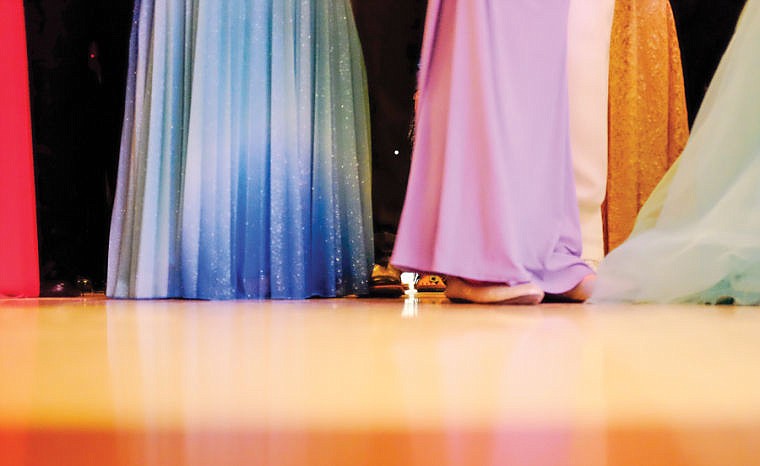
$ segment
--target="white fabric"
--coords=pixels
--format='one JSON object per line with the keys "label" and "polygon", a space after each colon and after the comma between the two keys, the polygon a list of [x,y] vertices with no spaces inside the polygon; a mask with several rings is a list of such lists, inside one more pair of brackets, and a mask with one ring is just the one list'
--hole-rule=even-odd
{"label": "white fabric", "polygon": [[569,17],[568,64],[570,103],[570,133],[583,243],[583,259],[594,266],[604,257],[604,244],[601,207],[606,195],[608,160],[608,99],[610,43],[615,0],[571,0]]}

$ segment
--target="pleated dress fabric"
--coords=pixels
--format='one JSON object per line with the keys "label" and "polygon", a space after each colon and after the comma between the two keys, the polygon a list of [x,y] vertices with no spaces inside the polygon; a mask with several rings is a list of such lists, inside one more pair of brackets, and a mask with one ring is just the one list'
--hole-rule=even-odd
{"label": "pleated dress fabric", "polygon": [[115,209],[113,215],[109,259],[108,295],[115,297],[142,298],[174,297],[212,299],[331,297],[367,293],[369,274],[373,263],[368,102],[361,52],[348,0],[311,1],[301,0],[137,0],[131,45],[130,72]]}
{"label": "pleated dress fabric", "polygon": [[0,5],[0,16],[3,22],[0,32],[0,42],[4,50],[0,54],[0,139],[0,296],[21,297],[34,297],[39,295],[39,271],[33,159],[26,41],[23,2],[19,0],[1,0]]}
{"label": "pleated dress fabric", "polygon": [[689,133],[683,72],[678,39],[669,0],[616,0],[611,47],[609,110],[609,160],[607,194],[604,212],[606,251],[614,250],[631,234],[639,210],[667,171],[684,149]]}
{"label": "pleated dress fabric", "polygon": [[642,209],[631,237],[608,256],[601,266],[594,300],[669,303],[708,303],[735,302],[741,304],[760,304],[760,183],[760,60],[757,46],[760,42],[760,0],[749,0],[742,15],[738,28],[712,82],[694,125],[691,137],[682,155],[655,190]]}
{"label": "pleated dress fabric", "polygon": [[568,0],[533,1],[437,0],[429,2],[421,66],[416,139],[408,189],[393,258],[394,264],[405,269],[435,272],[480,281],[516,284],[531,282],[552,293],[566,292],[592,271],[581,260],[581,238],[569,138],[567,67]]}

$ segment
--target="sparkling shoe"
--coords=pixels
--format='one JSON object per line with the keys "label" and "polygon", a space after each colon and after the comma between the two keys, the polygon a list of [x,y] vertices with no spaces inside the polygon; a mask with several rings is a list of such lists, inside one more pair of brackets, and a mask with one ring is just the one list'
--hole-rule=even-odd
{"label": "sparkling shoe", "polygon": [[43,280],[40,284],[40,297],[51,298],[57,298],[80,297],[82,292],[75,282],[68,280],[61,279],[57,280]]}
{"label": "sparkling shoe", "polygon": [[379,264],[375,264],[371,275],[370,284],[370,296],[377,297],[384,297],[393,298],[403,296],[405,288],[401,281],[401,271],[389,264],[385,266]]}
{"label": "sparkling shoe", "polygon": [[419,292],[446,292],[446,281],[442,276],[433,274],[420,274],[415,285],[415,289]]}

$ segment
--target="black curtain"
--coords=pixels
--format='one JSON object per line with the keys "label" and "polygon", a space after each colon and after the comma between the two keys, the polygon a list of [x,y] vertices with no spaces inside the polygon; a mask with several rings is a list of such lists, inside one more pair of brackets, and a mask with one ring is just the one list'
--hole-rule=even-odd
{"label": "black curtain", "polygon": [[41,271],[44,291],[46,283],[62,281],[71,284],[80,278],[88,278],[96,288],[102,288],[105,279],[107,239],[123,113],[129,38],[132,19],[133,0],[25,0],[30,76]]}

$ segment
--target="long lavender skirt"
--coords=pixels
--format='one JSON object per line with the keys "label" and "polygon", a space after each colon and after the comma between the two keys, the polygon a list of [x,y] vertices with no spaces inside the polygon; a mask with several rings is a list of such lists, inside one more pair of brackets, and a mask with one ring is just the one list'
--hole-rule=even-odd
{"label": "long lavender skirt", "polygon": [[568,95],[566,65],[568,0],[434,0],[429,3],[420,75],[419,111],[409,187],[392,262],[403,269],[434,272],[476,280],[514,284],[532,282],[551,293],[564,293],[592,271],[581,260],[581,239],[569,141]]}

